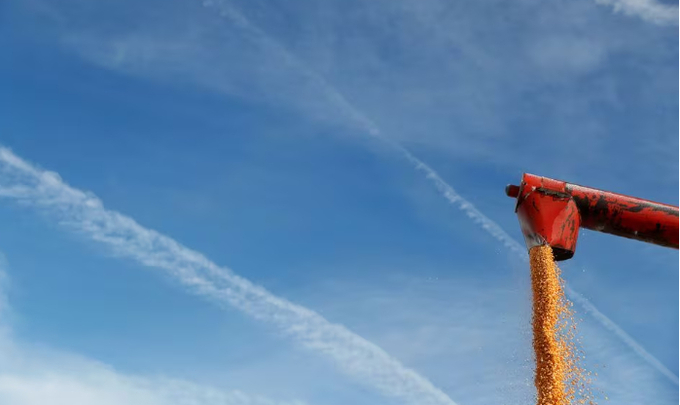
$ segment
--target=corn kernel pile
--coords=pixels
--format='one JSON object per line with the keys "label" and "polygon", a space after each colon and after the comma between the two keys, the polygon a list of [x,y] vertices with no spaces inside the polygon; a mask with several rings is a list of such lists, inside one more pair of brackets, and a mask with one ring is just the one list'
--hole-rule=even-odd
{"label": "corn kernel pile", "polygon": [[563,289],[563,281],[560,276],[560,271],[553,259],[551,246],[537,246],[530,250],[531,275],[533,299],[533,314],[532,318],[533,342],[536,363],[535,384],[537,391],[537,405],[549,405],[594,404],[590,390],[590,374],[579,365],[583,354],[577,348],[575,340],[576,330],[572,305],[565,297]]}

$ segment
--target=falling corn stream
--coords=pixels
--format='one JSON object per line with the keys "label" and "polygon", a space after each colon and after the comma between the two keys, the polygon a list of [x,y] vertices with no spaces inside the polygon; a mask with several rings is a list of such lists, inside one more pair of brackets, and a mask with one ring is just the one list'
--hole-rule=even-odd
{"label": "falling corn stream", "polygon": [[530,249],[531,278],[533,301],[532,325],[533,329],[533,343],[536,365],[534,382],[537,390],[537,405],[567,405],[576,404],[595,405],[590,388],[591,379],[590,374],[581,365],[583,354],[578,347],[576,339],[576,324],[571,304],[565,297],[560,271],[553,258],[551,246],[537,246]]}

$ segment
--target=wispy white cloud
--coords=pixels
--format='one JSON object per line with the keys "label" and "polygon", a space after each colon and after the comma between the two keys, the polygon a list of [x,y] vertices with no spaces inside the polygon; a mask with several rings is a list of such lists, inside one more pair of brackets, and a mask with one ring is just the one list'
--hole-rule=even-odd
{"label": "wispy white cloud", "polygon": [[174,240],[155,231],[143,227],[130,218],[117,212],[105,209],[102,202],[95,195],[67,186],[56,173],[42,170],[28,163],[5,148],[0,148],[0,197],[16,200],[42,210],[57,218],[60,223],[104,244],[121,256],[131,258],[146,266],[162,269],[194,293],[222,305],[232,305],[258,320],[274,326],[306,347],[329,357],[348,375],[388,396],[413,404],[455,404],[448,396],[419,374],[403,365],[380,348],[340,325],[331,323],[315,312],[279,297],[235,274],[228,268],[218,266],[199,253],[183,246]]}
{"label": "wispy white cloud", "polygon": [[94,404],[111,405],[306,405],[300,401],[277,401],[258,395],[252,395],[236,390],[223,390],[187,381],[160,376],[126,375],[103,363],[77,355],[40,346],[28,345],[17,341],[12,332],[12,317],[6,294],[9,287],[5,256],[0,252],[0,396],[3,405],[90,405]]}
{"label": "wispy white cloud", "polygon": [[614,11],[633,16],[637,16],[651,23],[662,25],[678,25],[679,10],[677,6],[667,4],[663,4],[655,0],[595,0],[597,3],[613,7]]}
{"label": "wispy white cloud", "polygon": [[[402,149],[404,156],[419,170],[425,173],[427,177],[450,203],[455,205],[464,212],[472,220],[504,246],[517,255],[520,260],[528,264],[526,249],[511,237],[497,224],[478,210],[475,206],[461,196],[430,167],[415,157],[406,150]],[[565,290],[568,297],[578,304],[601,325],[610,331],[638,355],[656,369],[671,382],[678,385],[678,377],[653,356],[619,326],[595,307],[591,302],[567,284]]]}
{"label": "wispy white cloud", "polygon": [[[472,204],[461,196],[431,168],[415,157],[406,150],[402,149],[404,156],[419,170],[425,173],[427,177],[450,203],[455,205],[477,224],[505,247],[516,255],[518,259],[528,264],[527,249],[511,237],[496,223],[481,212]],[[599,310],[586,298],[571,287],[565,284],[565,291],[568,297],[583,308],[597,322],[618,337],[621,341],[671,382],[678,386],[678,377],[665,366],[619,326]]]}
{"label": "wispy white cloud", "polygon": [[[303,70],[305,75],[313,79],[320,91],[328,95],[329,99],[333,100],[338,110],[345,116],[354,120],[355,124],[361,126],[366,133],[383,141],[403,156],[414,168],[422,173],[449,202],[461,210],[471,219],[505,247],[517,255],[520,260],[528,261],[525,248],[511,237],[497,224],[481,212],[472,204],[464,198],[431,167],[415,156],[407,149],[385,136],[376,123],[356,108],[338,91],[322,77],[299,61],[284,48],[257,27],[250,23],[248,19],[224,1],[212,0],[203,3],[209,6],[217,6],[222,16],[232,19],[268,48],[274,48],[289,60],[295,60],[298,67]],[[673,383],[678,385],[678,377],[647,351],[620,327],[600,311],[589,301],[568,285],[565,290],[569,297],[584,308],[594,319],[620,339],[637,354],[655,368]]]}
{"label": "wispy white cloud", "polygon": [[[237,391],[228,392],[179,380],[130,376],[120,374],[101,364],[86,360],[80,360],[75,364],[66,365],[44,364],[39,360],[31,364],[31,368],[21,367],[17,370],[14,365],[4,365],[0,370],[0,395],[5,405],[89,405],[93,404],[110,405],[279,405],[304,405],[297,401],[286,402],[274,401],[263,397],[250,395]],[[23,356],[22,361],[26,361],[26,353],[16,352],[14,356]],[[69,356],[60,355],[62,361],[70,361]],[[65,371],[65,367],[72,368]]]}
{"label": "wispy white cloud", "polygon": [[[497,224],[482,213],[473,205],[463,198],[434,171],[425,164],[416,166],[426,173],[428,177],[449,202],[456,205],[467,214],[467,216],[484,229],[500,243],[517,255],[518,259],[528,264],[526,249],[511,237]],[[601,325],[611,332],[638,355],[652,366],[671,382],[678,385],[678,377],[614,322],[600,311],[588,300],[566,284],[565,291],[568,297],[579,305]],[[418,160],[414,158],[413,163],[418,164]]]}
{"label": "wispy white cloud", "polygon": [[[427,279],[416,273],[424,270],[431,271],[437,265],[390,265],[390,274],[373,283],[339,278],[325,279],[308,290],[305,299],[332,315],[349,319],[383,347],[437,377],[443,386],[457,392],[457,399],[464,404],[487,404],[491,403],[528,404],[535,400],[535,389],[532,382],[533,372],[530,320],[530,297],[525,283],[513,282],[517,277],[508,273],[495,277],[461,276],[456,265],[448,263],[441,277]],[[352,268],[375,270],[375,265],[358,262]],[[342,295],[343,300],[328,300],[327,298]],[[504,261],[504,257],[498,257],[497,266]],[[485,262],[481,267],[491,266],[491,262]]]}
{"label": "wispy white cloud", "polygon": [[593,318],[601,325],[613,333],[627,346],[633,350],[633,352],[639,356],[658,371],[671,382],[678,386],[678,377],[651,354],[633,338],[615,323],[600,311],[586,298],[569,286],[566,286],[565,290],[569,298],[578,304]]}
{"label": "wispy white cloud", "polygon": [[[232,7],[229,2],[211,0],[204,3],[239,29],[240,39],[249,46],[249,51],[216,59],[210,59],[212,49],[231,49],[227,46],[216,48],[202,44],[203,37],[195,33],[188,36],[188,41],[179,49],[171,44],[157,48],[153,45],[159,40],[157,35],[148,36],[146,41],[138,41],[139,35],[116,37],[102,37],[72,36],[67,39],[84,57],[108,68],[130,72],[152,78],[160,71],[172,77],[186,76],[204,86],[231,94],[256,94],[270,100],[285,101],[281,104],[296,105],[310,115],[359,127],[363,131],[389,143],[430,180],[443,195],[509,249],[524,258],[526,254],[522,246],[512,239],[497,225],[464,199],[430,167],[399,145],[389,140],[384,127],[388,119],[378,120],[380,126],[367,116],[375,117],[375,108],[368,114],[352,103],[333,85],[307,63],[295,55]],[[534,45],[528,48],[530,59],[538,66],[562,71],[567,68],[579,74],[592,71],[602,63],[607,53],[583,11],[588,2],[582,2],[565,11],[575,14],[568,20],[585,25],[576,30],[578,35],[555,35],[552,25],[544,37],[528,39]],[[590,313],[638,354],[652,363],[660,364],[622,330],[605,317],[588,302],[574,298]],[[482,70],[490,64],[508,64],[497,68],[505,73],[510,69],[519,69],[512,61],[521,60],[513,54],[511,58],[498,57],[496,61],[483,53],[476,44],[463,48],[458,41],[454,51],[474,53],[474,60]],[[456,81],[455,88],[446,88],[444,93],[454,93],[467,82],[475,83],[473,92],[459,94],[463,104],[446,105],[446,114],[455,116],[455,111],[465,111],[465,105],[478,101],[487,80],[461,80]],[[638,9],[640,15],[655,16],[665,6],[649,1],[603,1],[617,6],[625,12]],[[436,15],[439,9],[430,3],[423,7],[428,26],[437,26]],[[480,109],[475,109],[475,124],[492,122],[497,118],[478,115]],[[228,62],[239,56],[251,57],[259,55],[243,63],[240,68]],[[234,89],[244,76],[246,82],[259,84],[252,89]],[[446,130],[447,141],[466,142],[469,132],[463,137],[451,136],[449,126]],[[400,92],[408,92],[409,86],[398,74],[395,78]],[[413,109],[419,98],[409,93],[405,113]],[[532,73],[521,83],[530,84],[522,91],[534,89],[536,76]],[[380,105],[394,93],[380,92],[377,98]],[[239,70],[249,62],[258,67],[252,73]],[[445,59],[451,69],[466,61]],[[556,44],[570,44],[563,53],[556,53]],[[437,100],[440,93],[434,92],[423,96],[429,100]],[[549,22],[564,21],[561,9],[554,14],[560,18]],[[390,118],[401,115],[393,107],[388,114]],[[669,379],[677,381],[673,374],[659,369]],[[369,91],[354,99],[371,99]],[[496,99],[505,92],[497,91],[488,99]],[[419,130],[414,131],[419,139],[428,137]],[[621,51],[620,42],[614,42],[616,50]],[[267,66],[277,66],[276,72],[268,70]],[[370,81],[382,80],[371,74]],[[465,154],[469,154],[470,148],[461,147]],[[475,33],[461,32],[463,38]],[[447,47],[433,48],[438,53]],[[587,27],[587,36],[579,32]],[[441,88],[443,83],[436,81],[437,88]],[[554,7],[566,7],[564,2]],[[426,105],[428,111],[436,106]],[[565,32],[568,27],[557,27]],[[302,90],[306,96],[298,96]],[[306,97],[312,93],[317,97]]]}
{"label": "wispy white cloud", "polygon": [[[457,398],[465,404],[486,404],[490,403],[527,404],[534,400],[530,315],[530,296],[525,275],[506,274],[490,277],[443,276],[435,280],[414,276],[412,269],[405,268],[402,273],[395,269],[391,276],[374,284],[358,283],[351,280],[327,280],[315,287],[310,300],[316,306],[332,306],[334,314],[350,317],[378,343],[390,351],[413,361],[425,370],[454,385],[463,384],[466,388],[461,390]],[[577,337],[586,355],[583,361],[586,369],[596,374],[592,385],[600,404],[605,404],[604,396],[608,396],[611,403],[633,405],[649,403],[650,397],[658,404],[677,404],[677,387],[660,376],[654,368],[622,342],[612,339],[611,334],[593,318],[585,317],[579,324]],[[346,297],[341,303],[328,304],[326,297],[341,293]],[[453,369],[450,364],[466,364],[465,369]],[[376,321],[376,314],[389,314],[381,317]]]}
{"label": "wispy white cloud", "polygon": [[[355,127],[391,146],[428,179],[447,200],[465,212],[467,216],[486,230],[506,247],[525,259],[525,249],[497,225],[462,197],[429,166],[387,135],[377,123],[347,99],[336,87],[267,33],[254,24],[228,1],[220,0],[206,0],[202,4],[209,9],[215,10],[219,16],[229,21],[231,26],[237,29],[243,41],[255,50],[257,65],[265,70],[248,77],[250,82],[259,82],[257,93],[265,92],[264,96],[275,101],[286,100],[285,104],[297,105],[306,113]],[[235,89],[232,84],[239,82],[241,68],[235,72],[232,64],[223,67],[230,69],[229,74],[220,73],[221,65],[215,66],[205,59],[209,48],[205,48],[192,41],[183,45],[168,43],[169,48],[159,48],[154,45],[158,39],[154,36],[145,41],[123,39],[122,42],[99,37],[92,40],[80,37],[69,38],[70,43],[86,57],[109,68],[128,70],[148,76],[159,69],[168,73],[167,66],[175,66],[171,74],[185,74],[189,77],[211,86],[226,84],[225,92],[244,94],[248,91]],[[656,366],[661,364],[619,327],[606,317],[584,298],[576,301],[605,326],[626,343],[638,354]],[[579,41],[575,48],[578,61],[573,62],[575,69],[582,70],[596,64],[601,56],[584,57]],[[541,64],[552,64],[565,65],[561,62],[552,63],[549,55],[539,51],[532,53]],[[662,365],[660,372],[677,383],[677,378]],[[587,41],[587,49],[598,49],[598,56],[602,52],[596,44]],[[274,73],[266,68],[271,65],[277,67],[278,72]],[[298,96],[300,91],[306,92],[316,97]],[[190,51],[176,53],[178,47]],[[577,293],[569,287],[569,291],[575,298]],[[289,79],[281,79],[282,75],[290,75]],[[295,85],[302,85],[296,90],[291,89]],[[221,80],[235,73],[235,77]],[[172,61],[165,60],[172,56]]]}
{"label": "wispy white cloud", "polygon": [[[659,69],[667,53],[668,30],[637,24],[627,18],[607,18],[608,10],[589,0],[546,2],[520,1],[505,9],[506,3],[494,0],[488,3],[453,3],[440,0],[356,3],[350,9],[330,1],[309,6],[276,0],[176,1],[159,8],[145,1],[120,7],[145,10],[137,14],[130,11],[117,27],[110,25],[107,2],[75,7],[76,0],[42,5],[74,23],[48,31],[66,50],[107,69],[181,87],[189,84],[211,91],[301,112],[309,119],[345,126],[356,123],[337,108],[330,93],[321,93],[315,76],[322,76],[394,140],[468,161],[486,159],[494,165],[517,170],[518,162],[529,160],[566,170],[591,172],[585,166],[597,165],[618,128],[607,112],[629,108],[640,115],[641,99],[625,98],[630,91],[650,92],[651,86],[665,88],[672,75]],[[233,10],[235,4],[255,29],[264,28],[270,39],[254,36]],[[574,165],[568,152],[587,141],[592,147],[580,150],[580,165]],[[651,143],[668,143],[666,131],[650,131]],[[155,7],[153,20],[142,17]],[[204,3],[212,13],[196,10]],[[515,130],[522,132],[522,148]],[[617,68],[632,65],[634,72]],[[634,153],[649,155],[640,147]],[[222,16],[229,24],[214,21]],[[668,125],[666,117],[656,124]],[[489,13],[495,7],[504,12]],[[652,164],[661,165],[658,158]]]}

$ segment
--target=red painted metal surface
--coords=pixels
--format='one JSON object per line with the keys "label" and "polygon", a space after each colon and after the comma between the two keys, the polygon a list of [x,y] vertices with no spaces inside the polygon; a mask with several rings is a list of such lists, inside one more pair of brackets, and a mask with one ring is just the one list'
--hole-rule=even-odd
{"label": "red painted metal surface", "polygon": [[553,248],[556,261],[570,259],[574,253],[580,227],[677,249],[679,228],[678,207],[582,186],[525,173],[519,186],[506,186],[506,194],[517,199],[516,210],[528,250],[534,246],[547,244]]}

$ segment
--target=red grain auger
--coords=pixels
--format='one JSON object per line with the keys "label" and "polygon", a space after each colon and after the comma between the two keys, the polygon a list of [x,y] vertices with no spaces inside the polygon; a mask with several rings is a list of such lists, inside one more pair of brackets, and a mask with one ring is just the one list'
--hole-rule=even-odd
{"label": "red grain auger", "polygon": [[574,255],[579,229],[584,228],[673,248],[678,249],[679,224],[678,207],[582,186],[548,178],[525,173],[519,186],[509,184],[506,188],[506,195],[518,199],[515,208],[528,250],[537,245],[551,245],[555,261],[568,260]]}

